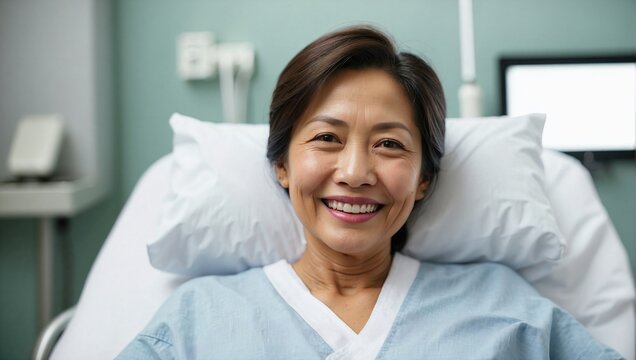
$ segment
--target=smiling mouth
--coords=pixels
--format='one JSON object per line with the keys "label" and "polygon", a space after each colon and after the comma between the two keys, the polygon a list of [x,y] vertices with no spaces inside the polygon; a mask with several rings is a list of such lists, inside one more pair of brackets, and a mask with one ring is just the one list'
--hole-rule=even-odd
{"label": "smiling mouth", "polygon": [[329,200],[323,199],[324,204],[331,209],[340,211],[345,213],[352,214],[367,214],[376,212],[384,205],[378,204],[354,204],[333,200]]}

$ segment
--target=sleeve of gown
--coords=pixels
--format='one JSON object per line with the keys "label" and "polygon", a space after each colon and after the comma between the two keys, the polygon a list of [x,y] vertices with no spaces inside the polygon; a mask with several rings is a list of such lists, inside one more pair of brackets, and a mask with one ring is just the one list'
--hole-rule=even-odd
{"label": "sleeve of gown", "polygon": [[139,334],[116,358],[116,360],[151,359],[159,359],[163,360],[172,359],[176,359],[172,345],[168,342],[155,337]]}
{"label": "sleeve of gown", "polygon": [[600,343],[590,334],[575,320],[568,313],[556,307],[554,310],[552,326],[550,334],[550,359],[624,359],[622,356],[612,349]]}
{"label": "sleeve of gown", "polygon": [[[191,281],[182,285],[162,304],[149,323],[124,349],[118,356],[116,360],[141,359],[188,359],[194,357],[192,343],[185,339],[195,339],[192,329],[196,316],[193,316],[193,309],[197,300],[197,293],[198,289],[196,281]],[[206,308],[208,304],[203,304],[200,308]]]}
{"label": "sleeve of gown", "polygon": [[183,300],[182,297],[183,291],[179,288],[159,309],[147,326],[132,340],[116,358],[116,360],[149,359],[171,359],[184,358],[178,354],[178,339],[174,339],[172,328],[179,327],[181,316],[187,312],[181,305],[188,302]]}

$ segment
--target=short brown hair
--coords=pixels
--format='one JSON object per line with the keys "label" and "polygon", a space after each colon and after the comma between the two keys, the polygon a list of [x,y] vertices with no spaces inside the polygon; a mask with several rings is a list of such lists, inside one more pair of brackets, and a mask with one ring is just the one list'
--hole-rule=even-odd
{"label": "short brown hair", "polygon": [[[293,127],[307,109],[314,95],[327,80],[340,70],[376,68],[386,71],[403,87],[412,104],[415,123],[420,132],[422,147],[422,179],[431,182],[430,190],[435,183],[444,149],[446,106],[442,85],[434,71],[426,62],[419,57],[410,53],[398,52],[390,38],[378,29],[367,26],[356,26],[342,29],[322,36],[305,47],[289,62],[280,75],[274,91],[270,108],[270,130],[267,148],[267,157],[271,163],[284,162],[287,158]],[[406,242],[406,230],[404,226],[392,239],[392,249],[400,250]]]}

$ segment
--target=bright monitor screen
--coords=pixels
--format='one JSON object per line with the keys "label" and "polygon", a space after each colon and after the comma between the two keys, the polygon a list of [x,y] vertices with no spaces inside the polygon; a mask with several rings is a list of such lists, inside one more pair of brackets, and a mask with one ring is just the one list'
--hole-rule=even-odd
{"label": "bright monitor screen", "polygon": [[502,58],[500,62],[503,113],[512,116],[530,113],[543,113],[547,114],[543,137],[544,147],[571,153],[593,152],[633,157],[636,146],[636,56],[613,57],[559,58]]}

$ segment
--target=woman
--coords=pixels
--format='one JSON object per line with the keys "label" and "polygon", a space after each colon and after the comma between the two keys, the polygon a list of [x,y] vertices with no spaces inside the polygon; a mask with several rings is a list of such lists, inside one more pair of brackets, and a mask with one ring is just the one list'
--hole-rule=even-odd
{"label": "woman", "polygon": [[370,27],[354,27],[327,34],[304,48],[283,70],[273,96],[270,114],[270,134],[267,157],[274,164],[280,185],[287,189],[293,206],[304,226],[307,248],[299,260],[291,265],[284,261],[233,276],[196,278],[181,287],[163,306],[147,328],[123,351],[119,358],[326,359],[366,359],[457,358],[464,359],[519,358],[621,358],[618,354],[596,342],[574,319],[542,297],[512,271],[503,266],[491,264],[445,265],[422,263],[398,253],[406,239],[405,223],[416,201],[424,199],[433,187],[443,152],[445,107],[442,85],[432,69],[420,57],[397,52],[387,36]]}

